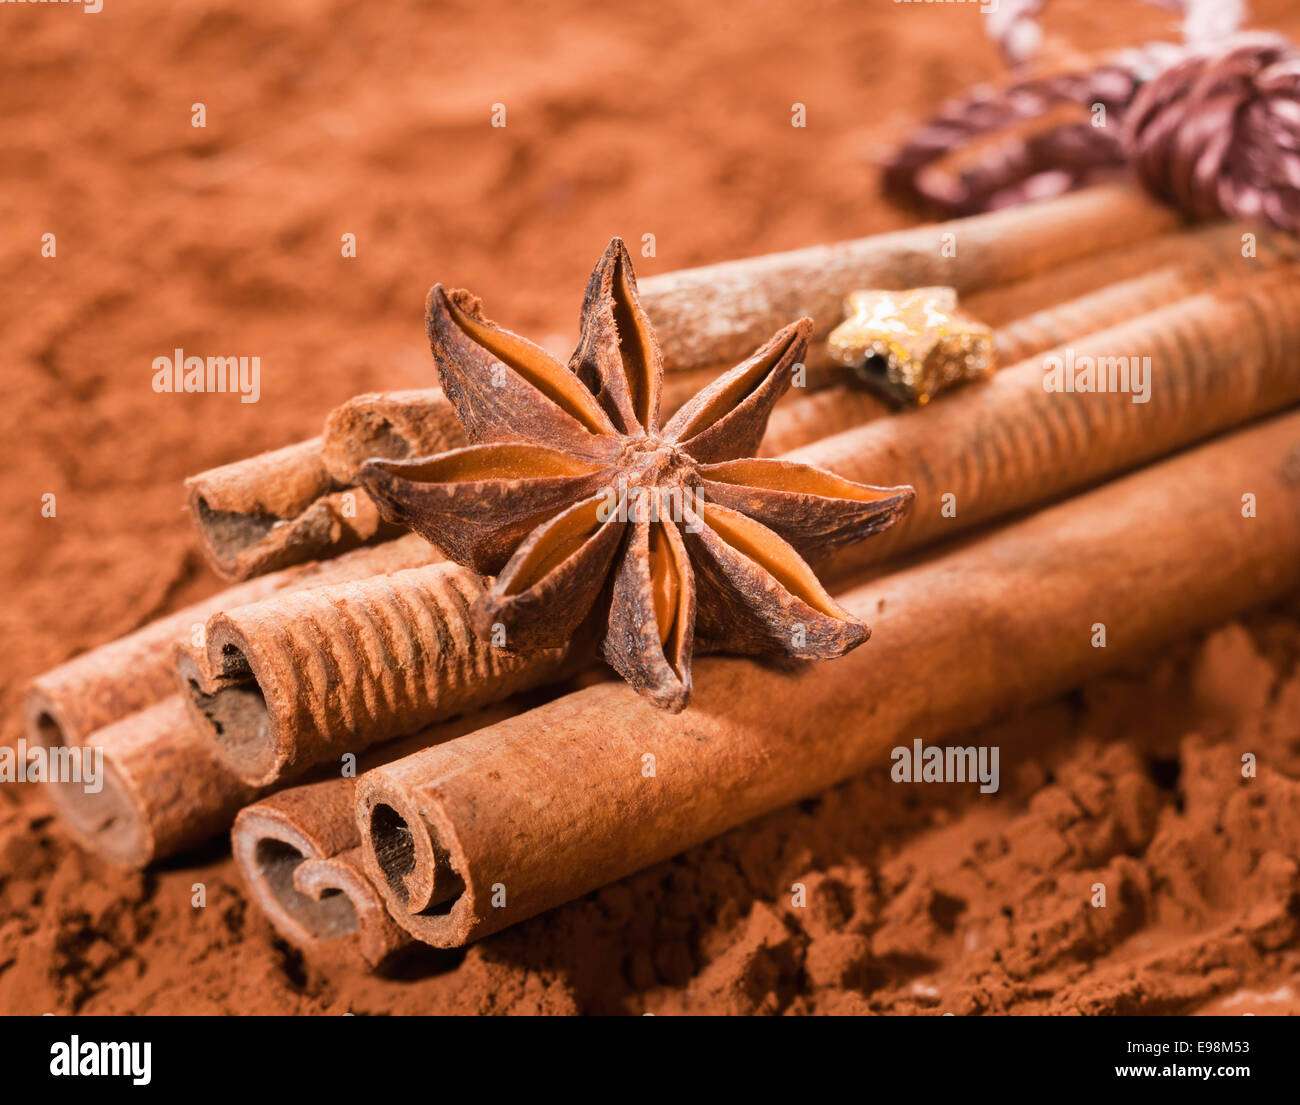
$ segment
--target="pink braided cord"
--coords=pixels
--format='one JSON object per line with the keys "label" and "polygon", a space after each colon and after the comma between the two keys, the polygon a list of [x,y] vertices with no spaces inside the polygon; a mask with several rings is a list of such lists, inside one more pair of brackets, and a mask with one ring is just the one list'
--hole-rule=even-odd
{"label": "pink braided cord", "polygon": [[[1130,167],[1151,191],[1194,217],[1263,217],[1288,230],[1300,230],[1300,53],[1282,36],[1260,33],[1223,36],[1240,20],[1240,4],[1219,0],[1212,10],[1198,0],[1154,0],[1185,12],[1184,28],[1193,46],[1158,43],[1120,52],[1083,71],[1022,78],[1002,87],[983,86],[945,105],[885,165],[884,184],[893,195],[953,215],[968,214],[1062,193]],[[1009,55],[1019,57],[1037,45],[1028,28],[1044,0],[1001,0],[992,32]]]}

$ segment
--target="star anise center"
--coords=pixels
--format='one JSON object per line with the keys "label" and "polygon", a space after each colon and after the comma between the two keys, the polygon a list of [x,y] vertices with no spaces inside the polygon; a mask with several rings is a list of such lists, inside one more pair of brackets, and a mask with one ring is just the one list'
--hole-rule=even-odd
{"label": "star anise center", "polygon": [[651,489],[680,486],[693,479],[696,466],[694,461],[675,444],[666,442],[653,434],[647,434],[643,437],[628,440],[619,459],[618,468],[630,486]]}

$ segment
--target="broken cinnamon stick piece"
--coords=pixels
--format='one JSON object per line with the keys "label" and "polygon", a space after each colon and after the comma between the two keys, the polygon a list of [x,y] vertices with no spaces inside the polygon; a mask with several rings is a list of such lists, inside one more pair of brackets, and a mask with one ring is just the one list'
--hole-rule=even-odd
{"label": "broken cinnamon stick piece", "polygon": [[334,480],[343,485],[355,487],[361,465],[369,458],[402,459],[431,455],[469,444],[450,404],[439,388],[422,389],[360,395],[335,408],[327,418],[321,449],[323,463]]}
{"label": "broken cinnamon stick piece", "polygon": [[[469,444],[450,404],[439,387],[359,395],[331,411],[321,441],[322,462],[336,486],[355,488],[362,463],[373,458],[400,460],[433,455]],[[662,405],[666,414],[674,413],[684,402],[731,365],[719,365],[681,373],[665,384]],[[822,370],[814,374],[814,384],[830,383],[830,371]]]}
{"label": "broken cinnamon stick piece", "polygon": [[225,579],[240,580],[325,555],[331,555],[401,532],[383,521],[366,493],[337,483],[325,467],[319,438],[204,472],[186,481],[189,505],[203,552],[215,571]]}
{"label": "broken cinnamon stick piece", "polygon": [[[622,684],[596,685],[493,726],[369,772],[357,784],[357,814],[367,869],[399,924],[423,943],[450,948],[485,936],[688,848],[744,821],[823,791],[855,773],[889,767],[892,747],[974,726],[1015,705],[1051,696],[1173,639],[1300,586],[1300,414],[1244,431],[1073,499],[916,567],[867,583],[839,597],[846,607],[874,623],[873,644],[834,662],[781,672],[741,659],[706,658],[696,667],[695,700],[681,715],[664,714]],[[1107,626],[1107,647],[1094,647],[1097,623]],[[1242,510],[1246,494],[1254,496],[1257,514]]]}

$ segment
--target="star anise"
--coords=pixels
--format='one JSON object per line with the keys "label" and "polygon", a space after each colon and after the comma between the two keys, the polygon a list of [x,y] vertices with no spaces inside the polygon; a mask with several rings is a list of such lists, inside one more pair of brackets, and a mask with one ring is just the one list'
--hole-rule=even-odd
{"label": "star anise", "polygon": [[629,683],[664,709],[681,710],[690,697],[693,648],[816,659],[840,656],[868,639],[869,629],[828,595],[806,561],[892,525],[914,495],[910,487],[881,488],[854,483],[812,466],[754,457],[773,406],[789,386],[812,327],[808,318],[785,327],[745,362],[718,377],[660,428],[661,352],[638,296],[630,258],[622,241],[614,239],[592,273],[583,303],[580,342],[567,367],[537,346],[487,320],[471,293],[434,286],[427,303],[428,331],[442,386],[474,445],[432,457],[406,461],[370,460],[361,477],[385,517],[423,534],[451,559],[497,579],[472,612],[477,632],[501,634],[513,650],[558,646],[571,641],[589,615],[598,619],[603,656]]}

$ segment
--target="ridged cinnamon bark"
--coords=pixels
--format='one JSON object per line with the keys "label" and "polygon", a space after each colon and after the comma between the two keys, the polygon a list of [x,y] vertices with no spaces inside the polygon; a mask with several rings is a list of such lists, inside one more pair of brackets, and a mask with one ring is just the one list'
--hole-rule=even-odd
{"label": "ridged cinnamon bark", "polygon": [[1238,258],[1234,261],[1226,258],[1218,268],[1210,269],[1189,265],[1175,265],[1153,270],[1133,279],[1115,282],[1069,302],[1064,302],[1015,320],[996,331],[995,344],[1002,365],[1014,364],[1081,335],[1095,332],[1161,309],[1183,299],[1222,288],[1230,289],[1235,283],[1270,271],[1274,267],[1266,260]]}
{"label": "ridged cinnamon bark", "polygon": [[28,741],[53,746],[79,744],[90,733],[175,693],[173,649],[177,642],[187,638],[216,611],[255,602],[275,594],[411,567],[441,559],[432,547],[412,534],[388,544],[352,552],[331,560],[296,566],[225,590],[59,665],[34,680],[27,699]]}
{"label": "ridged cinnamon bark", "polygon": [[827,468],[850,480],[885,484],[905,477],[917,489],[913,508],[896,526],[867,543],[835,554],[818,569],[832,578],[899,553],[1050,500],[1233,427],[1300,402],[1300,280],[1293,268],[1257,277],[1229,288],[1193,297],[1054,351],[1053,356],[1150,356],[1150,402],[1135,403],[1131,394],[1106,392],[1061,394],[1045,391],[1042,355],[1000,371],[981,385],[965,387],[923,409],[885,418],[785,454],[784,458]]}
{"label": "ridged cinnamon bark", "polygon": [[247,784],[261,786],[293,779],[320,762],[419,730],[439,720],[469,712],[557,678],[569,670],[581,645],[514,654],[473,632],[469,607],[484,590],[483,578],[458,564],[442,563],[277,597],[214,615],[206,624],[205,647],[176,646],[177,674],[194,723],[218,759]]}
{"label": "ridged cinnamon bark", "polygon": [[[740,659],[706,659],[697,666],[695,701],[680,715],[663,714],[621,684],[598,685],[366,774],[357,785],[357,811],[367,868],[399,924],[425,943],[448,948],[480,938],[693,846],[739,823],[820,792],[857,772],[889,768],[891,747],[968,728],[1012,706],[1056,694],[1172,639],[1300,586],[1300,414],[1246,430],[1052,508],[948,554],[840,595],[846,606],[875,623],[872,643],[838,661],[781,672]],[[1093,647],[1097,622],[1107,626],[1106,648]],[[1256,495],[1258,516],[1243,513],[1244,494]]]}
{"label": "ridged cinnamon bark", "polygon": [[[1003,322],[994,333],[1000,365],[1010,366],[1035,355],[1051,351],[1057,344],[1085,338],[1193,296],[1232,285],[1280,268],[1288,259],[1281,249],[1263,249],[1255,259],[1241,257],[1239,236],[1231,237],[1237,250],[1199,248],[1190,252],[1203,254],[1205,263],[1195,260],[1151,270],[1130,279],[1107,283],[1102,258],[1090,258],[1074,267],[1086,267],[1093,282],[1086,293],[1070,299],[1053,300],[1050,306]],[[832,385],[778,409],[772,416],[760,455],[776,456],[843,432],[891,412],[889,406],[861,384],[843,378]],[[1166,255],[1177,255],[1177,250],[1165,250]],[[1224,245],[1215,237],[1215,247]]]}
{"label": "ridged cinnamon bark", "polygon": [[855,288],[902,288],[948,284],[963,294],[1051,270],[1083,256],[1160,234],[1180,224],[1178,215],[1133,186],[1104,186],[1017,208],[855,240],[734,261],[646,278],[640,282],[640,300],[657,329],[665,351],[665,369],[678,370],[739,360],[775,330],[804,315],[814,319],[813,338],[822,338],[841,320],[844,295]]}

